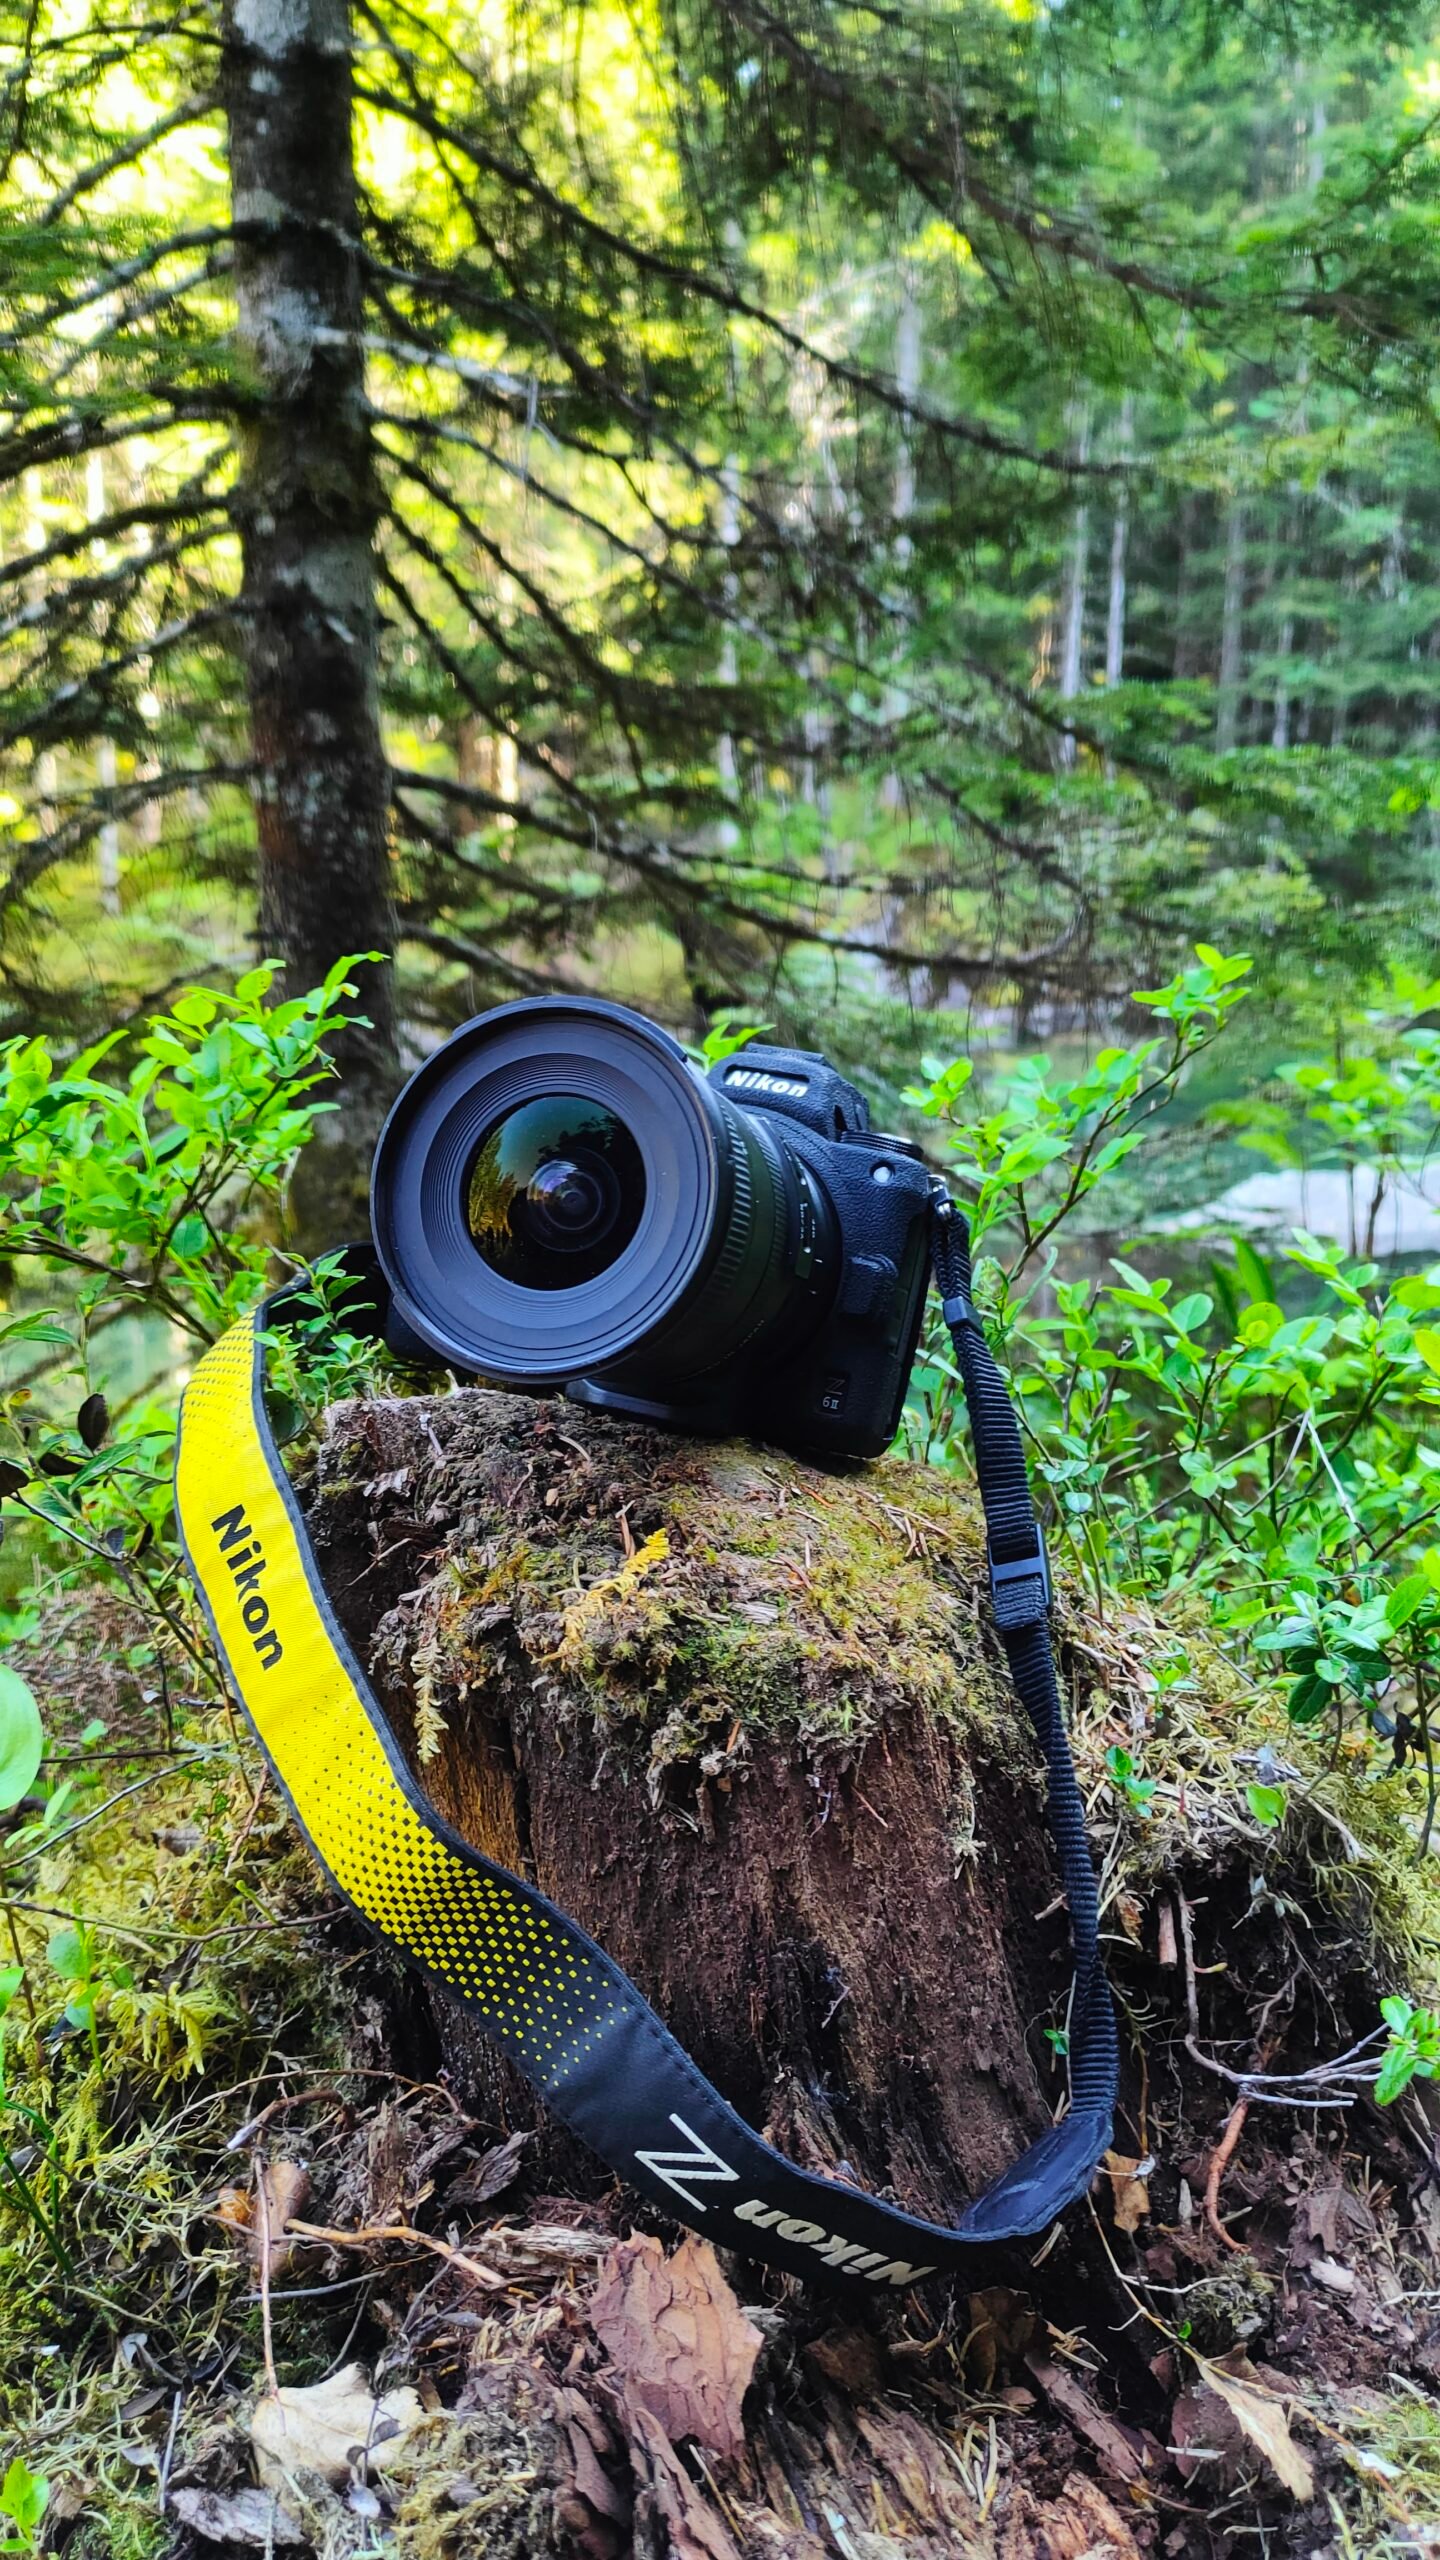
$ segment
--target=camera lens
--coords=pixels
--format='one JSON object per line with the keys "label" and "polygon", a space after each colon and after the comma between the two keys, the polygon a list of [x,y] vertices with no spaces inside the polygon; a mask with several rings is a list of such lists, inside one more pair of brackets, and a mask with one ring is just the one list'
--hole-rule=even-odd
{"label": "camera lens", "polygon": [[501,1115],[483,1137],[470,1164],[465,1217],[473,1246],[492,1270],[519,1287],[544,1290],[572,1288],[597,1277],[616,1262],[639,1229],[646,1196],[644,1160],[632,1134],[614,1111],[576,1094],[555,1094],[525,1103]]}
{"label": "camera lens", "polygon": [[522,999],[464,1026],[417,1071],[396,1101],[375,1153],[371,1199],[374,1239],[400,1322],[452,1366],[502,1382],[540,1386],[623,1373],[663,1400],[687,1380],[718,1372],[751,1342],[788,1322],[814,1322],[813,1244],[829,1213],[768,1114],[744,1112],[696,1071],[675,1039],[630,1011],[594,998]]}

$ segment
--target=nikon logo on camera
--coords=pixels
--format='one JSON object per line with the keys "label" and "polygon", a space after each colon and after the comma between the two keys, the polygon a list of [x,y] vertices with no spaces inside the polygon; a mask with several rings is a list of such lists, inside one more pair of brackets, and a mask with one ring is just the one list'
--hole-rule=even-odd
{"label": "nikon logo on camera", "polygon": [[245,1515],[244,1506],[239,1504],[215,1518],[210,1525],[219,1537],[220,1549],[233,1575],[242,1619],[263,1669],[271,1669],[283,1656],[283,1647],[271,1623],[269,1604],[257,1587],[267,1567],[263,1551]]}
{"label": "nikon logo on camera", "polygon": [[763,1070],[740,1068],[729,1071],[724,1080],[726,1087],[763,1092],[794,1098],[803,1098],[808,1090],[805,1080],[786,1077]]}

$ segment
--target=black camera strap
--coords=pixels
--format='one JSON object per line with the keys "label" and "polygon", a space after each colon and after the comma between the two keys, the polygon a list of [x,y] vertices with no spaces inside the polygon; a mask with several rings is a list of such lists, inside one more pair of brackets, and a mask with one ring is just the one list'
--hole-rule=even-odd
{"label": "black camera strap", "polygon": [[207,1352],[185,1393],[175,1464],[181,1534],[222,1659],[309,1845],[336,1888],[380,1937],[457,1999],[540,2090],[549,2109],[652,2203],[715,2240],[795,2273],[903,2288],[934,2272],[973,2272],[976,2247],[1041,2231],[1087,2188],[1109,2140],[1117,2074],[1117,2029],[1099,1955],[1097,1891],[1049,1643],[1049,1572],[1029,1493],[1018,1424],[970,1300],[969,1238],[957,1207],[941,1201],[934,1212],[933,1261],[970,1414],[997,1626],[1014,1681],[1047,1757],[1049,1809],[1074,1940],[1075,1979],[1069,2027],[1071,2104],[1065,2115],[949,2226],[931,2224],[842,2180],[804,2171],[763,2140],[717,2092],[613,1959],[547,1897],[467,1843],[428,1802],[333,1611],[265,1410],[265,1344],[296,1292],[279,1292]]}

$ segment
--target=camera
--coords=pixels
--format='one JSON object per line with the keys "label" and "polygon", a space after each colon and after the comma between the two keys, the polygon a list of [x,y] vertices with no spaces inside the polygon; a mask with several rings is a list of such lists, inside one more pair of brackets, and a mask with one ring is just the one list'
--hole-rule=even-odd
{"label": "camera", "polygon": [[395,1101],[376,1148],[371,1185],[372,1235],[393,1298],[386,1328],[393,1347],[509,1387],[565,1391],[574,1401],[694,1432],[749,1434],[812,1454],[857,1457],[880,1455],[894,1436],[908,1383],[929,1279],[928,1238],[937,1184],[910,1142],[871,1130],[865,1098],[819,1054],[748,1043],[706,1071],[666,1031],[616,1003],[558,996],[508,1003],[466,1024],[417,1070]]}

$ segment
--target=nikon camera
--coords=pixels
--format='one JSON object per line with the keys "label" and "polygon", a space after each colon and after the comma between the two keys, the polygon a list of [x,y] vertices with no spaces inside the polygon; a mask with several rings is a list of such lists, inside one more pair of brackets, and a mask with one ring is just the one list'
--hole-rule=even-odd
{"label": "nikon camera", "polygon": [[894,1437],[910,1374],[928,1280],[928,1225],[937,1185],[908,1141],[871,1131],[865,1098],[818,1054],[749,1044],[705,1073],[668,1033],[620,1005],[559,997],[509,1003],[466,1024],[414,1074],[391,1110],[374,1158],[371,1207],[375,1245],[391,1291],[390,1342],[506,1387],[564,1391],[577,1402],[708,1435],[743,1432],[816,1455],[878,1456]]}

